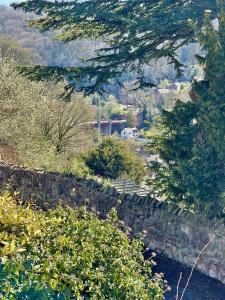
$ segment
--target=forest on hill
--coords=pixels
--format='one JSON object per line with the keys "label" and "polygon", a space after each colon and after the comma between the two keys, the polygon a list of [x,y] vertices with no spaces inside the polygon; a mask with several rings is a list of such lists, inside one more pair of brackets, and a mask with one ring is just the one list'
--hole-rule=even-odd
{"label": "forest on hill", "polygon": [[0,6],[0,35],[11,38],[17,42],[23,47],[29,49],[33,51],[37,54],[37,63],[51,65],[59,65],[64,66],[71,65],[75,65],[79,63],[79,58],[91,55],[96,46],[96,42],[90,40],[87,42],[80,41],[76,41],[66,46],[63,42],[57,41],[53,41],[50,34],[41,34],[36,30],[32,29],[27,26],[26,21],[34,16],[31,14],[26,14],[21,11],[16,11],[9,7],[4,6]]}
{"label": "forest on hill", "polygon": [[[92,39],[77,40],[66,44],[62,41],[52,40],[52,32],[45,33],[41,33],[36,29],[28,28],[26,21],[35,17],[30,12],[26,14],[20,10],[14,10],[10,7],[2,6],[0,8],[0,36],[8,37],[14,40],[24,48],[30,49],[33,54],[36,53],[35,59],[35,63],[39,64],[65,67],[68,66],[77,66],[83,63],[82,61],[93,56],[95,50],[104,46],[103,42],[99,39],[98,40]],[[147,74],[147,76],[151,82],[158,84],[165,79],[172,81],[176,80],[176,73],[172,65],[167,64],[166,59],[162,59],[145,66]],[[198,70],[194,56],[199,46],[195,44],[185,46],[179,50],[179,57],[181,61],[186,67],[184,74],[179,80],[182,81],[188,81],[197,74]],[[129,73],[123,76],[123,82],[132,81],[134,78],[133,74]],[[115,94],[119,92],[111,87],[111,92]]]}

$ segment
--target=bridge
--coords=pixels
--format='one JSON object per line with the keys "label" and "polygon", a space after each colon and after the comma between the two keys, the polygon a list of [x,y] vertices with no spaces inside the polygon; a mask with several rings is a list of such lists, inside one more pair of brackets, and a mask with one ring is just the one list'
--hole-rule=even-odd
{"label": "bridge", "polygon": [[116,133],[120,134],[122,130],[126,127],[127,121],[128,120],[102,120],[100,121],[88,122],[88,126],[89,125],[94,128],[99,129],[102,135],[107,135],[109,136],[116,132]]}

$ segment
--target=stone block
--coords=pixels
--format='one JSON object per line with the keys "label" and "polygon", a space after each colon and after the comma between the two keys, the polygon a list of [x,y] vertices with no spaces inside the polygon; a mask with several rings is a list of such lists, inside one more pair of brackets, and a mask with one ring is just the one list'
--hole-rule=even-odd
{"label": "stone block", "polygon": [[216,278],[214,279],[218,278],[218,273],[217,266],[212,264],[209,266],[209,270],[208,273],[211,278]]}

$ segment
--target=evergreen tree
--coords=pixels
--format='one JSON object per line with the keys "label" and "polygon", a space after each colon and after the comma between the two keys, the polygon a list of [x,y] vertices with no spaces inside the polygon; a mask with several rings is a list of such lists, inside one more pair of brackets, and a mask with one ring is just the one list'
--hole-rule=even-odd
{"label": "evergreen tree", "polygon": [[156,174],[156,178],[151,182],[160,195],[163,195],[170,199],[181,201],[185,204],[192,205],[195,210],[197,208],[211,216],[222,214],[225,206],[225,149],[224,145],[225,135],[225,87],[223,81],[225,75],[225,7],[222,1],[219,3],[220,13],[218,18],[219,24],[219,28],[215,29],[211,22],[211,12],[207,11],[205,15],[204,27],[198,34],[199,40],[207,56],[203,57],[198,57],[199,61],[203,64],[205,75],[204,81],[194,82],[191,93],[192,101],[187,103],[177,102],[173,111],[169,112],[164,111],[161,124],[162,136],[152,140],[149,149],[157,151],[167,164],[163,166],[156,164],[152,165],[152,168]]}
{"label": "evergreen tree", "polygon": [[177,57],[177,49],[186,44],[196,41],[196,33],[189,24],[191,19],[198,28],[202,28],[205,10],[212,10],[211,19],[217,18],[218,12],[217,0],[192,1],[186,0],[129,0],[125,1],[111,0],[58,1],[36,0],[32,0],[13,5],[14,8],[21,8],[26,12],[31,12],[42,16],[29,22],[32,27],[37,28],[42,32],[57,30],[56,38],[65,42],[88,38],[102,38],[106,46],[96,50],[96,56],[86,60],[85,66],[67,68],[38,66],[34,68],[26,68],[22,71],[36,81],[45,78],[66,79],[68,83],[66,89],[68,94],[75,89],[87,94],[97,91],[103,94],[108,84],[113,82],[121,86],[121,77],[128,72],[132,72],[137,80],[134,88],[151,87],[152,83],[147,81],[144,66],[154,59],[167,58],[169,63],[173,63],[180,75],[182,66]]}

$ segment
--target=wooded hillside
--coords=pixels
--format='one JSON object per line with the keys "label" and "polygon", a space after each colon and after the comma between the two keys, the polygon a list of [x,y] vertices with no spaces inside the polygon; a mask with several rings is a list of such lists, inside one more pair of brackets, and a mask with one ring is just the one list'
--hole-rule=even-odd
{"label": "wooded hillside", "polygon": [[[103,43],[99,40],[81,40],[73,41],[67,44],[60,41],[55,41],[51,39],[51,33],[46,34],[39,33],[37,30],[29,28],[26,23],[27,20],[35,17],[31,14],[26,14],[19,10],[14,11],[11,7],[0,6],[0,36],[6,36],[11,38],[18,42],[22,47],[30,49],[38,54],[38,58],[35,62],[39,64],[65,66],[75,66],[81,64],[83,59],[93,56],[96,49],[103,46]],[[150,81],[158,83],[165,79],[174,80],[176,75],[172,66],[167,64],[165,60],[160,60],[149,66],[146,66],[147,73]],[[185,81],[195,74],[196,71],[195,66],[195,62],[193,55],[196,50],[197,45],[190,45],[192,46],[185,47],[180,50],[180,56],[181,60],[184,64],[189,66],[181,80]],[[129,81],[133,79],[132,73],[124,76],[124,81]]]}

